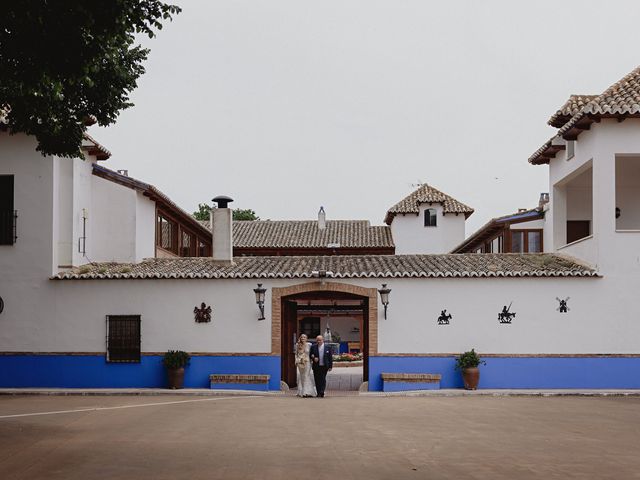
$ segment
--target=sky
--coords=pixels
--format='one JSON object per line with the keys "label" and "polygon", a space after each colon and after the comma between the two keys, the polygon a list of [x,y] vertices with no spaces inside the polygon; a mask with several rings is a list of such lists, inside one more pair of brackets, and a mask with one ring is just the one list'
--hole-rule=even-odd
{"label": "sky", "polygon": [[135,106],[123,112],[114,126],[90,128],[89,132],[113,153],[103,166],[129,170],[129,175],[155,185],[189,212],[220,194],[234,198],[233,208],[253,208],[262,219],[314,219],[322,205],[329,219],[367,219],[381,225],[386,211],[424,181],[476,209],[466,223],[467,236],[491,218],[537,205],[540,192],[548,192],[548,166],[531,166],[526,159],[556,132],[546,121],[573,94],[599,94],[638,65],[640,1],[515,1],[333,0],[283,0],[173,1],[184,9],[151,40],[140,39],[151,51],[145,71],[131,97]]}

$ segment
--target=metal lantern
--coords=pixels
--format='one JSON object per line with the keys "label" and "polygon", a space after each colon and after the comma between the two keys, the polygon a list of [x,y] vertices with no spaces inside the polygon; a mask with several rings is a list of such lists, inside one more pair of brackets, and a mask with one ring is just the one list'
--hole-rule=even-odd
{"label": "metal lantern", "polygon": [[378,291],[380,295],[381,302],[384,307],[384,317],[386,320],[387,316],[387,309],[389,302],[389,295],[391,291],[391,289],[387,288],[387,284],[382,284],[382,288],[378,290]]}
{"label": "metal lantern", "polygon": [[257,284],[257,288],[253,289],[256,299],[256,303],[258,306],[260,312],[260,316],[258,320],[265,320],[264,312],[264,308],[265,298],[266,289],[262,287],[262,284]]}

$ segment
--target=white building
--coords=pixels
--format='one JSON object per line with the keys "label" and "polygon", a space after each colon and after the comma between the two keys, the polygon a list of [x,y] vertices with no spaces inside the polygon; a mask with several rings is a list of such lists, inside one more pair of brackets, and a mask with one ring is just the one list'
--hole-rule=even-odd
{"label": "white building", "polygon": [[[390,209],[386,218],[389,228],[359,223],[327,223],[255,224],[261,232],[290,232],[304,227],[287,248],[317,248],[326,253],[289,256],[282,252],[271,256],[233,256],[236,224],[225,207],[217,211],[228,220],[214,221],[213,243],[208,230],[150,185],[94,165],[109,152],[87,137],[85,161],[43,157],[35,151],[35,141],[23,135],[0,134],[0,208],[3,212],[0,236],[0,386],[116,387],[165,385],[160,356],[170,348],[192,352],[185,385],[204,388],[213,373],[270,375],[269,388],[278,389],[281,381],[293,384],[292,340],[305,329],[323,328],[310,319],[323,309],[330,313],[332,328],[348,317],[365,355],[365,376],[372,391],[382,389],[381,373],[433,373],[442,375],[442,387],[461,386],[460,375],[454,371],[454,355],[474,347],[488,362],[482,367],[481,388],[640,388],[640,310],[634,296],[640,285],[639,249],[640,245],[640,121],[637,117],[640,94],[640,70],[636,70],[601,95],[567,103],[554,118],[559,133],[530,158],[532,163],[550,165],[550,202],[544,206],[542,222],[544,253],[478,253],[446,254],[464,240],[464,219],[473,210],[426,185]],[[194,313],[203,303],[212,309],[211,322],[200,322]],[[254,291],[259,284],[267,290],[262,312],[257,308]],[[391,290],[389,304],[382,306],[378,292],[385,283]],[[348,244],[361,253],[340,255],[335,243]],[[365,253],[367,248],[392,248],[396,254]],[[276,241],[264,241],[250,248],[266,248]],[[366,243],[375,230],[376,240]]]}

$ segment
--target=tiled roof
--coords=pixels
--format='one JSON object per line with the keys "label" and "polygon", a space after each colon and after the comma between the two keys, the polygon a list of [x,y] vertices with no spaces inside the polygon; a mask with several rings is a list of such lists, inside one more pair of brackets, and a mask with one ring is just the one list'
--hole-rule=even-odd
{"label": "tiled roof", "polygon": [[546,142],[528,158],[528,162],[535,165],[548,164],[551,158],[555,157],[558,152],[566,149],[566,144],[565,140],[555,134],[553,137]]}
{"label": "tiled roof", "polygon": [[111,157],[111,152],[93,138],[88,133],[84,132],[83,135],[82,149],[86,150],[91,155],[95,155],[98,160],[106,160]]}
{"label": "tiled roof", "polygon": [[398,278],[457,277],[568,277],[597,276],[595,270],[572,259],[556,254],[440,254],[436,255],[372,255],[236,257],[233,265],[224,265],[215,262],[210,258],[192,258],[148,259],[136,264],[99,263],[82,266],[56,275],[53,279],[169,279],[294,278],[315,278],[314,272],[325,271],[328,278]]}
{"label": "tiled roof", "polygon": [[548,121],[548,125],[558,128],[560,128],[584,107],[588,103],[597,97],[597,95],[571,95],[564,105],[553,114]]}
{"label": "tiled roof", "polygon": [[602,93],[594,98],[581,108],[558,132],[560,135],[564,135],[579,123],[584,117],[589,115],[606,116],[635,115],[640,114],[640,67],[637,67],[619,81],[615,83]]}
{"label": "tiled roof", "polygon": [[409,214],[407,213],[419,214],[420,210],[420,205],[426,203],[438,203],[442,204],[444,213],[463,213],[467,219],[473,213],[473,209],[448,195],[427,184],[423,185],[396,204],[387,211],[384,222],[390,225],[395,215],[400,214]]}
{"label": "tiled roof", "polygon": [[247,248],[339,248],[395,247],[389,226],[371,226],[368,220],[326,220],[326,229],[319,229],[317,221],[310,220],[300,221],[286,221],[257,220],[253,221],[233,221],[233,239],[234,247]]}

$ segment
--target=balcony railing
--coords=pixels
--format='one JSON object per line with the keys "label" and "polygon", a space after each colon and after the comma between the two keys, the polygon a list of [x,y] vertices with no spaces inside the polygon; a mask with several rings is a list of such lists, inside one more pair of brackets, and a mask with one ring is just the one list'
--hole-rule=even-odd
{"label": "balcony railing", "polygon": [[17,238],[17,221],[18,215],[16,210],[0,210],[0,245],[12,245],[16,243]]}

